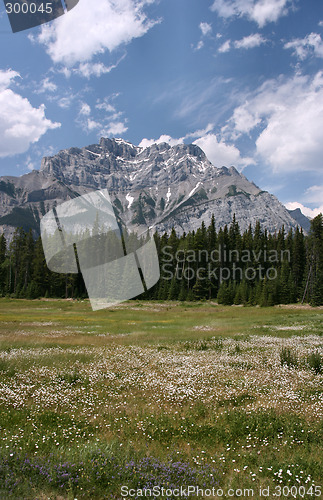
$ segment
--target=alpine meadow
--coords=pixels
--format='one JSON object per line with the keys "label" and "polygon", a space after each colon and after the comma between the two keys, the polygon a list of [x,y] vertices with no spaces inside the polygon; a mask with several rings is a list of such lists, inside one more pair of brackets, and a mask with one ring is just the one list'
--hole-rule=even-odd
{"label": "alpine meadow", "polygon": [[319,500],[323,495],[323,0],[3,0],[0,4],[0,334],[0,500],[246,500]]}

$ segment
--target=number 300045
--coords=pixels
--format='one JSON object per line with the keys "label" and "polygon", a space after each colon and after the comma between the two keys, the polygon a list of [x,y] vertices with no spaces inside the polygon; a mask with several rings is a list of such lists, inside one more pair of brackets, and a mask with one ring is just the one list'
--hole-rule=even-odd
{"label": "number 300045", "polygon": [[49,14],[53,12],[52,3],[40,3],[42,4],[30,3],[25,2],[23,3],[6,3],[6,10],[7,14],[26,14],[45,13]]}

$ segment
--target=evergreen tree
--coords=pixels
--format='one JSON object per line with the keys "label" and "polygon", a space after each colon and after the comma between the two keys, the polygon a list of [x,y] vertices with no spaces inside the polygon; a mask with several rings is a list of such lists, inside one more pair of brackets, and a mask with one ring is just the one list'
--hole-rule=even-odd
{"label": "evergreen tree", "polygon": [[215,222],[215,217],[213,213],[212,215],[210,224],[207,230],[207,248],[210,254],[216,247],[217,242],[217,238]]}
{"label": "evergreen tree", "polygon": [[3,295],[5,294],[6,286],[5,278],[6,274],[5,264],[6,256],[6,249],[7,245],[6,244],[6,240],[3,233],[0,236],[0,294]]}
{"label": "evergreen tree", "polygon": [[227,305],[232,305],[234,301],[235,292],[232,283],[229,283],[229,284],[225,281],[223,281],[220,286],[217,297],[217,299],[220,304]]}
{"label": "evergreen tree", "polygon": [[292,241],[290,244],[291,248],[292,262],[291,261],[293,279],[294,285],[299,295],[304,278],[304,273],[306,265],[306,251],[304,235],[302,231],[297,227]]}
{"label": "evergreen tree", "polygon": [[207,280],[206,270],[202,268],[199,270],[199,274],[193,287],[193,293],[194,299],[199,300],[207,299],[209,294],[209,290],[210,284],[208,278]]}
{"label": "evergreen tree", "polygon": [[323,304],[323,217],[321,213],[311,221],[311,227],[308,244],[308,277],[306,285],[306,291],[308,294],[310,304],[314,306],[321,305]]}
{"label": "evergreen tree", "polygon": [[185,280],[182,279],[181,281],[180,290],[178,298],[179,301],[183,301],[187,300],[187,297],[188,293],[186,285]]}
{"label": "evergreen tree", "polygon": [[10,244],[10,264],[9,291],[19,297],[20,290],[22,289],[22,284],[21,275],[23,271],[22,263],[24,258],[24,251],[25,245],[26,235],[25,231],[21,228],[17,228],[14,233],[13,238]]}
{"label": "evergreen tree", "polygon": [[[216,232],[215,219],[213,215],[208,229],[203,222],[200,228],[178,237],[173,228],[170,235],[155,233],[154,237],[159,257],[161,278],[155,286],[140,297],[144,299],[169,300],[194,300],[209,299],[217,296],[220,303],[253,304],[269,305],[281,302],[290,303],[303,298],[314,305],[323,304],[323,245],[322,214],[312,221],[310,236],[305,237],[302,230],[289,231],[286,237],[284,228],[274,235],[262,231],[258,221],[253,231],[251,226],[241,235],[235,216],[229,229],[225,227]],[[40,238],[34,242],[31,232],[26,233],[19,227],[15,232],[8,248],[4,236],[0,236],[0,294],[13,294],[18,297],[36,298],[41,296],[56,297],[83,297],[87,294],[82,275],[53,273],[47,268]],[[94,245],[91,251],[92,257],[102,259],[101,232],[98,217],[95,218],[93,231],[88,231],[88,238]],[[274,265],[278,275],[277,279],[265,278],[267,268],[273,265],[264,254],[271,251],[277,252],[279,259]],[[265,270],[260,278],[258,274],[252,280],[243,273],[249,267],[257,269],[261,265]],[[229,268],[232,277],[220,284],[220,266]],[[127,244],[136,246],[144,244],[144,240],[137,241],[134,234],[128,236]],[[109,255],[118,250],[119,240],[109,241]],[[238,255],[246,251],[250,257],[236,262]],[[207,279],[210,264],[210,271],[217,267],[216,276]],[[242,271],[233,276],[233,262]],[[215,262],[210,262],[210,254],[214,250]],[[284,260],[280,263],[280,252],[284,252]],[[216,261],[219,245],[220,249],[219,262]],[[71,259],[76,257],[71,252]],[[130,269],[124,271],[129,275]],[[167,253],[163,250],[168,246]]]}
{"label": "evergreen tree", "polygon": [[177,279],[176,280],[176,276],[174,276],[171,281],[170,284],[170,285],[167,298],[169,300],[178,300],[179,293],[180,289],[180,285]]}

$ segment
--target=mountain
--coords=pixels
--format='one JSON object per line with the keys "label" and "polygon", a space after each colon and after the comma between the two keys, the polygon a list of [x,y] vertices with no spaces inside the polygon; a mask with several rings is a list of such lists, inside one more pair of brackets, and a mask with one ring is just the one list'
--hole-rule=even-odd
{"label": "mountain", "polygon": [[166,143],[156,144],[146,148],[137,147],[121,139],[113,139],[101,138],[100,143],[81,148],[72,148],[62,151],[51,157],[45,157],[42,161],[40,170],[29,173],[18,178],[8,176],[0,178],[0,230],[10,237],[16,227],[32,228],[35,235],[39,234],[39,223],[42,216],[52,208],[67,200],[91,191],[104,188],[108,189],[117,215],[126,225],[145,224],[160,231],[170,231],[173,226],[180,233],[197,229],[203,220],[207,226],[213,213],[218,228],[230,223],[234,213],[242,231],[259,220],[262,227],[273,233],[285,225],[286,230],[296,227],[297,223],[291,215],[275,196],[261,190],[233,167],[217,168],[208,160],[204,152],[196,145],[177,145],[172,147]]}
{"label": "mountain", "polygon": [[303,214],[299,208],[292,210],[288,210],[289,213],[292,217],[297,223],[297,224],[303,228],[305,232],[309,232],[311,225],[310,219]]}

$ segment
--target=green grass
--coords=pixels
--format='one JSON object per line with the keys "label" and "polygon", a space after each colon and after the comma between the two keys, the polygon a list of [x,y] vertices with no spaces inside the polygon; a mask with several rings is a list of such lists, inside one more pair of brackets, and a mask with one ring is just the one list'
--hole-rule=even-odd
{"label": "green grass", "polygon": [[260,487],[306,487],[304,498],[314,498],[308,488],[322,485],[323,459],[322,355],[323,351],[322,308],[284,306],[271,308],[218,306],[214,303],[129,302],[100,312],[92,312],[88,301],[40,300],[32,301],[1,299],[0,308],[0,497],[23,499],[120,499],[120,485],[143,488],[150,484],[178,486],[188,484],[221,488],[252,488],[257,499]]}
{"label": "green grass", "polygon": [[2,348],[10,348],[13,344],[24,345],[70,345],[105,345],[111,342],[126,345],[150,345],[162,343],[173,344],[179,341],[190,341],[211,338],[215,336],[224,337],[238,335],[242,337],[252,334],[264,334],[285,337],[310,334],[323,335],[322,309],[281,306],[272,308],[246,307],[231,307],[219,306],[214,303],[202,302],[197,303],[151,302],[132,301],[109,309],[92,312],[88,301],[40,300],[30,301],[26,300],[0,299],[0,335]]}

